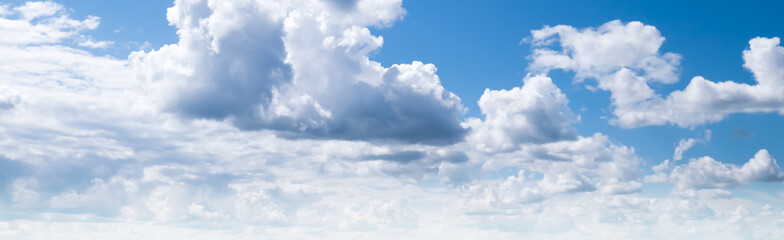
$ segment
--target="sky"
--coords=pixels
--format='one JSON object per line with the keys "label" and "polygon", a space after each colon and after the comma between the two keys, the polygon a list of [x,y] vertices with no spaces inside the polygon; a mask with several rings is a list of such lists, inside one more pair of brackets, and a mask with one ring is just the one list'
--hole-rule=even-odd
{"label": "sky", "polygon": [[782,3],[767,1],[725,2],[683,1],[491,1],[325,0],[29,1],[0,1],[0,239],[621,239],[784,239],[784,173],[780,168],[784,127],[784,61]]}

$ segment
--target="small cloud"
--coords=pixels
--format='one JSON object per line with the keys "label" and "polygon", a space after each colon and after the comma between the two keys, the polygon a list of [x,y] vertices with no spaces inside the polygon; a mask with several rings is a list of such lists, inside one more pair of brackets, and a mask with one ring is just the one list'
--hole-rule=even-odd
{"label": "small cloud", "polygon": [[152,46],[150,42],[149,41],[145,41],[140,47],[139,45],[139,50],[147,51],[152,50],[153,47]]}
{"label": "small cloud", "polygon": [[95,41],[91,39],[85,39],[79,42],[78,41],[78,46],[96,49],[101,49],[106,48],[114,44],[114,42],[110,41]]}
{"label": "small cloud", "polygon": [[0,5],[0,16],[4,16],[12,14],[11,13],[11,12],[8,8],[10,7],[6,4],[7,5]]}
{"label": "small cloud", "polygon": [[696,143],[701,142],[707,144],[710,140],[712,136],[712,131],[710,130],[705,130],[704,135],[704,139],[696,139],[692,138],[686,139],[681,139],[675,149],[674,156],[673,154],[673,159],[674,161],[678,161],[682,159],[682,156],[684,152],[694,146]]}
{"label": "small cloud", "polygon": [[29,20],[41,17],[46,17],[54,15],[58,12],[63,10],[65,8],[61,5],[53,2],[48,1],[46,2],[29,2],[25,3],[25,5],[14,8],[14,10],[20,13],[24,19]]}
{"label": "small cloud", "polygon": [[744,129],[737,129],[732,132],[732,138],[738,140],[743,140],[747,138],[752,136],[752,134],[746,130]]}

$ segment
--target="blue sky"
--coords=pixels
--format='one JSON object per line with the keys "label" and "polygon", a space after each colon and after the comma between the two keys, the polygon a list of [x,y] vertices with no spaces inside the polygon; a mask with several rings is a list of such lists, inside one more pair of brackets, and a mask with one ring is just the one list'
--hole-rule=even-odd
{"label": "blue sky", "polygon": [[[759,36],[775,37],[784,31],[779,14],[781,3],[768,1],[737,2],[679,1],[631,2],[625,1],[578,2],[502,1],[494,4],[478,5],[470,1],[413,1],[403,3],[408,13],[403,21],[396,23],[394,27],[381,29],[376,32],[386,38],[384,48],[374,57],[381,62],[404,62],[418,60],[436,64],[446,87],[458,94],[469,108],[469,116],[479,116],[478,108],[474,103],[481,95],[484,88],[497,89],[517,86],[526,73],[531,48],[521,40],[530,37],[530,31],[546,25],[564,24],[579,27],[594,27],[611,20],[640,21],[655,26],[666,39],[661,50],[679,53],[683,56],[679,83],[655,86],[658,92],[664,94],[685,87],[691,77],[701,76],[718,81],[754,82],[752,76],[742,65],[741,50],[748,48],[748,39]],[[598,118],[604,114],[601,110],[609,106],[609,93],[589,92],[584,87],[571,85],[572,74],[566,73],[554,81],[573,100],[570,108],[584,116],[580,129],[584,135],[598,131],[611,133],[612,137],[636,147],[648,160],[657,161],[670,157],[668,151],[680,137],[698,134],[709,128],[717,132],[709,150],[698,146],[693,149],[695,156],[714,154],[726,161],[738,163],[761,147],[775,152],[780,148],[778,132],[782,132],[779,116],[733,116],[722,122],[700,127],[694,130],[674,128],[669,126],[638,129],[619,129]],[[732,135],[737,129],[756,133],[753,137],[740,140]],[[584,106],[588,111],[580,111]]]}
{"label": "blue sky", "polygon": [[784,49],[779,2],[764,1],[737,2],[679,1],[632,2],[626,1],[491,1],[311,0],[289,1],[57,1],[33,2],[13,0],[0,3],[0,79],[0,224],[0,235],[20,239],[76,238],[81,239],[129,239],[175,235],[188,239],[325,238],[419,238],[614,239],[781,239],[784,219],[782,156],[784,100]]}
{"label": "blue sky", "polygon": [[[402,3],[408,13],[391,27],[371,28],[374,33],[385,37],[384,47],[370,56],[386,66],[396,63],[418,61],[435,64],[446,88],[460,96],[468,110],[464,117],[480,117],[476,103],[485,88],[498,89],[516,87],[525,75],[531,47],[522,40],[530,36],[530,31],[546,25],[571,25],[577,27],[593,27],[612,20],[639,21],[655,26],[666,39],[661,50],[681,54],[680,81],[674,84],[654,85],[657,92],[664,94],[685,87],[691,77],[702,76],[717,81],[754,82],[751,73],[742,67],[741,50],[748,48],[748,40],[756,36],[774,37],[784,31],[778,11],[781,3],[766,1],[758,1],[730,3],[664,1],[650,2],[607,1],[596,3],[564,1],[555,3],[531,1],[502,1],[491,4],[476,4],[470,1],[415,1]],[[711,154],[720,156],[724,162],[741,163],[761,147],[777,153],[782,140],[774,133],[783,131],[779,115],[773,114],[736,115],[718,123],[687,129],[668,126],[636,129],[619,129],[600,118],[609,105],[609,93],[587,91],[584,87],[571,85],[572,73],[554,72],[559,77],[554,81],[572,100],[571,109],[583,116],[579,130],[583,135],[598,132],[609,132],[613,138],[636,147],[647,160],[656,162],[671,156],[668,150],[681,138],[699,134],[707,128],[717,132],[709,147],[698,145],[690,152],[696,156]],[[121,59],[148,41],[153,48],[177,42],[176,29],[168,24],[164,16],[170,3],[161,1],[121,2],[110,4],[95,4],[89,1],[63,1],[64,5],[72,9],[75,17],[93,15],[102,16],[101,26],[90,34],[95,37],[124,43],[108,49],[92,50],[99,55],[108,54]],[[738,137],[736,132],[749,132],[750,137]],[[754,14],[726,14],[730,12],[742,12]]]}

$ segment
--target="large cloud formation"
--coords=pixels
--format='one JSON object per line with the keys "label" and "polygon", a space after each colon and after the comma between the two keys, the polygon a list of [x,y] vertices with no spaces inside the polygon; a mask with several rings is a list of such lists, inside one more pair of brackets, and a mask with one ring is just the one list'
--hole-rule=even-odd
{"label": "large cloud formation", "polygon": [[[598,133],[587,137],[577,136],[574,124],[580,121],[568,106],[569,100],[548,76],[540,75],[534,76],[528,75],[523,81],[523,86],[505,90],[494,90],[486,89],[478,102],[484,118],[470,118],[464,123],[472,129],[465,143],[475,151],[476,163],[486,172],[494,172],[504,168],[515,168],[524,169],[515,177],[510,178],[498,188],[484,186],[471,183],[466,185],[483,202],[505,205],[510,203],[539,201],[559,194],[581,192],[599,192],[603,194],[628,194],[638,191],[642,185],[635,180],[639,175],[640,160],[635,154],[633,148],[613,143],[607,136]],[[443,169],[447,183],[459,183],[460,179],[453,169]],[[486,192],[494,194],[498,191],[511,194],[503,197],[485,196]]]}
{"label": "large cloud formation", "polygon": [[151,52],[138,52],[131,57],[151,88],[156,90],[167,109],[190,117],[223,120],[227,119],[240,129],[272,129],[281,131],[281,136],[351,139],[387,139],[434,144],[456,143],[465,133],[458,120],[463,111],[460,99],[442,87],[434,65],[418,62],[399,64],[387,68],[367,57],[382,46],[383,38],[371,35],[368,26],[385,27],[404,15],[400,0],[380,1],[258,1],[226,2],[206,1],[177,1],[167,14],[170,23],[178,28],[179,42]]}
{"label": "large cloud formation", "polygon": [[[132,53],[128,60],[97,56],[84,49],[102,45],[86,34],[100,25],[100,17],[72,18],[67,7],[51,2],[31,2],[16,6],[0,4],[0,74],[0,217],[0,239],[257,239],[261,238],[336,239],[671,239],[676,238],[705,239],[784,239],[784,214],[775,201],[737,196],[722,199],[690,197],[695,194],[727,197],[730,189],[754,182],[779,182],[783,178],[778,163],[767,151],[761,151],[745,165],[726,164],[709,157],[654,167],[660,179],[675,187],[671,195],[652,196],[640,182],[645,162],[634,150],[601,133],[581,137],[575,131],[580,118],[569,110],[569,99],[547,75],[530,74],[519,87],[502,90],[486,90],[479,103],[483,116],[459,124],[460,100],[442,88],[433,65],[416,62],[385,67],[367,58],[382,45],[382,37],[370,35],[370,27],[386,27],[404,14],[399,1],[178,1],[167,16],[179,30],[180,42],[153,51]],[[637,54],[647,59],[632,67],[650,78],[668,82],[669,67],[677,57],[648,52]],[[586,60],[579,68],[602,70]],[[698,140],[684,140],[680,153]],[[760,58],[757,67],[776,58]]]}
{"label": "large cloud formation", "polygon": [[[605,24],[598,28],[577,29],[570,26],[561,25],[533,31],[532,41],[534,48],[533,61],[530,68],[537,71],[547,71],[553,69],[562,69],[575,72],[578,81],[588,78],[597,79],[599,89],[610,91],[616,119],[612,121],[623,127],[630,128],[651,125],[673,124],[682,127],[689,127],[719,121],[729,114],[738,113],[765,113],[776,112],[784,115],[784,47],[781,47],[779,38],[764,38],[758,37],[749,41],[750,48],[743,51],[744,67],[753,72],[757,85],[751,85],[729,81],[723,82],[713,82],[698,76],[693,78],[684,90],[677,90],[664,97],[656,93],[648,84],[652,82],[671,83],[678,81],[678,67],[681,57],[673,53],[660,53],[659,49],[665,39],[655,27],[636,22],[623,23],[616,20]],[[553,47],[557,43],[560,51]]]}

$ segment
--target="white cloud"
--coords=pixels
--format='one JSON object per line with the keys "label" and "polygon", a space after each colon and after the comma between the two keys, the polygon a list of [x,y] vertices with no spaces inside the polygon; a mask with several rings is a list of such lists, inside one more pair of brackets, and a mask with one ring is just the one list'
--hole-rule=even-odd
{"label": "white cloud", "polygon": [[766,182],[784,181],[784,172],[782,172],[776,161],[768,152],[769,151],[763,149],[757,152],[752,159],[751,159],[741,167],[738,173],[738,178],[743,182],[757,181]]}
{"label": "white cloud", "polygon": [[681,139],[675,149],[675,151],[673,155],[673,159],[674,161],[678,161],[682,159],[682,156],[684,152],[694,146],[694,145],[698,140],[691,138],[687,139]]}
{"label": "white cloud", "polygon": [[[69,17],[65,12],[62,5],[51,2],[27,2],[25,5],[11,9],[13,13],[18,13],[22,17],[16,19],[4,17],[0,19],[0,31],[4,32],[0,38],[0,46],[47,44],[57,43],[65,39],[72,38],[80,36],[80,32],[97,28],[100,22],[100,17],[90,16],[83,20],[76,20]],[[7,16],[12,14],[4,14]]]}
{"label": "white cloud", "polygon": [[[655,81],[670,83],[677,81],[677,66],[680,61],[680,56],[672,53],[660,54],[659,49],[664,39],[655,27],[643,24],[635,21],[624,24],[616,20],[607,23],[596,29],[591,28],[580,30],[570,26],[560,25],[553,27],[546,27],[540,30],[532,31],[532,42],[534,47],[533,60],[530,68],[537,70],[547,70],[555,68],[570,70],[577,73],[579,79],[590,78],[601,78],[625,68],[643,73],[642,77]],[[559,43],[562,50],[558,52],[546,47],[555,43]]]}
{"label": "white cloud", "polygon": [[530,143],[545,143],[576,138],[576,133],[572,124],[578,121],[568,106],[568,99],[552,81],[548,76],[528,76],[523,81],[525,85],[508,90],[494,90],[486,89],[478,102],[480,108],[484,116],[483,120],[472,118],[467,120],[467,124],[473,130],[467,141],[479,150],[491,152],[517,149],[521,144]]}
{"label": "white cloud", "polygon": [[[569,26],[560,25],[533,31],[533,44],[534,48],[533,61],[530,68],[537,71],[547,71],[553,69],[562,69],[576,72],[577,80],[588,78],[597,79],[599,89],[610,91],[616,118],[610,121],[624,127],[634,127],[669,124],[688,127],[719,121],[729,114],[738,113],[763,113],[776,112],[784,114],[784,101],[781,82],[784,81],[784,73],[780,70],[784,64],[784,51],[778,38],[755,38],[750,41],[750,49],[743,51],[744,66],[753,73],[758,84],[753,85],[731,82],[712,82],[700,77],[694,77],[685,89],[672,92],[666,97],[662,97],[647,85],[653,81],[668,83],[675,83],[678,79],[678,67],[681,57],[672,53],[659,54],[659,49],[664,39],[655,27],[636,22],[631,22],[624,24],[619,21],[611,21],[596,29],[591,28],[579,30]],[[556,42],[560,43],[561,50],[553,50],[550,46]]]}
{"label": "white cloud", "polygon": [[227,119],[240,129],[273,129],[288,137],[355,139],[388,139],[436,144],[453,143],[461,140],[466,130],[460,126],[458,119],[464,110],[458,97],[442,87],[434,65],[415,62],[408,64],[397,64],[388,68],[368,59],[368,54],[381,47],[383,39],[370,33],[368,26],[385,26],[398,19],[405,13],[399,0],[384,1],[358,1],[350,3],[332,4],[320,1],[282,2],[251,1],[242,3],[211,1],[177,1],[167,14],[169,21],[179,29],[180,42],[151,52],[137,52],[132,57],[134,64],[148,82],[152,92],[157,92],[168,110],[192,117],[222,120]]}
{"label": "white cloud", "polygon": [[98,48],[98,49],[102,48],[106,48],[114,44],[114,42],[110,41],[96,41],[92,39],[85,39],[78,42],[78,45],[83,47],[94,48],[94,49]]}
{"label": "white cloud", "polygon": [[384,227],[390,225],[395,225],[405,227],[410,227],[417,226],[417,215],[408,205],[407,200],[393,200],[389,201],[372,201],[368,203],[358,204],[344,208],[342,212],[344,219],[336,221],[338,224],[338,229],[345,230],[378,230],[378,227]]}
{"label": "white cloud", "polygon": [[20,103],[21,99],[19,92],[7,86],[4,86],[0,85],[0,111],[4,110],[8,110],[14,108],[14,106]]}
{"label": "white cloud", "polygon": [[[473,129],[465,143],[479,152],[474,158],[484,160],[474,162],[482,166],[483,171],[491,172],[508,167],[524,169],[531,174],[539,174],[540,178],[515,191],[523,191],[525,201],[544,199],[551,195],[598,190],[607,194],[621,194],[638,191],[642,185],[636,181],[639,161],[632,148],[612,144],[606,136],[599,134],[589,137],[578,137],[572,124],[579,121],[579,116],[575,116],[568,107],[568,99],[548,76],[527,76],[522,87],[516,87],[510,90],[486,90],[478,102],[485,119],[470,118],[465,124]],[[495,196],[496,192],[511,192],[503,187],[497,190],[473,186],[472,189]],[[452,179],[459,173],[464,175],[464,171],[450,171],[444,175],[446,183],[455,183]],[[526,176],[521,175],[508,181],[522,181]],[[496,197],[486,198],[482,201],[495,201]],[[518,201],[506,199],[500,202]]]}
{"label": "white cloud", "polygon": [[673,167],[673,163],[671,163],[669,159],[666,159],[659,164],[652,167],[653,172],[655,173],[652,175],[648,175],[644,177],[644,182],[652,183],[656,183],[665,182],[667,181],[669,177],[669,173]]}
{"label": "white cloud", "polygon": [[753,182],[780,182],[784,181],[784,172],[782,172],[776,161],[767,151],[763,149],[757,152],[754,157],[741,166],[719,162],[710,157],[704,157],[690,160],[686,165],[679,166],[675,166],[669,175],[669,181],[676,185],[673,193],[694,196],[695,191],[708,190],[708,192],[722,191],[726,189]]}
{"label": "white cloud", "polygon": [[4,5],[0,5],[0,16],[5,16],[11,14],[11,10],[9,9],[9,5],[5,4]]}
{"label": "white cloud", "polygon": [[704,139],[696,139],[692,138],[686,139],[680,139],[676,147],[673,155],[673,159],[674,161],[678,161],[682,159],[683,157],[683,153],[692,147],[698,142],[702,142],[705,143],[709,142],[712,134],[712,130],[706,130]]}
{"label": "white cloud", "polygon": [[585,192],[597,191],[603,194],[626,194],[638,191],[643,185],[636,180],[639,176],[639,164],[643,161],[634,154],[634,149],[626,146],[613,144],[608,137],[601,134],[596,134],[589,137],[579,137],[574,140],[565,140],[542,144],[525,144],[517,151],[497,153],[477,156],[477,158],[485,159],[481,164],[483,171],[490,173],[507,168],[514,168],[525,169],[530,175],[532,185],[528,186],[528,190],[539,194],[541,198],[564,193]]}
{"label": "white cloud", "polygon": [[39,195],[36,190],[38,183],[36,179],[32,178],[20,178],[13,181],[12,186],[12,201],[17,204],[24,206],[30,206],[35,204],[39,199]]}
{"label": "white cloud", "polygon": [[64,7],[62,5],[49,1],[40,1],[36,2],[26,2],[24,5],[14,8],[15,11],[19,12],[25,20],[30,20],[41,17],[46,17],[54,15],[59,12],[64,10]]}

